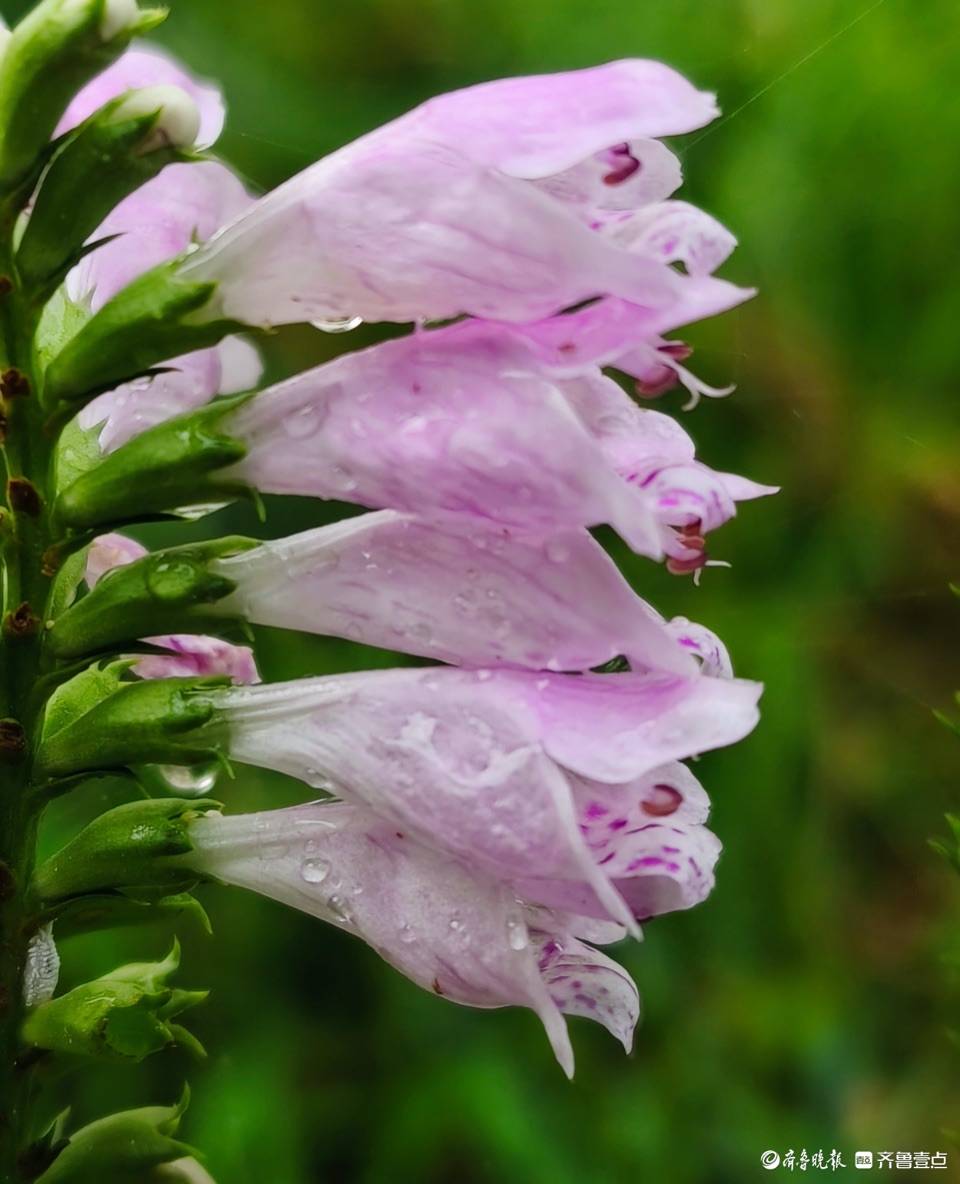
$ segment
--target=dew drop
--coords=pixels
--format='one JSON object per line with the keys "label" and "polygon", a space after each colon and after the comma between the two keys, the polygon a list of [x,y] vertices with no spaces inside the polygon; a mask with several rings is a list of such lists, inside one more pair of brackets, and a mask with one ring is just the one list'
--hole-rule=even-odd
{"label": "dew drop", "polygon": [[507,921],[507,930],[508,942],[511,948],[516,951],[521,951],[527,948],[529,944],[529,939],[526,927],[522,922],[515,919],[511,919]]}
{"label": "dew drop", "polygon": [[155,767],[157,774],[167,788],[179,796],[190,797],[200,797],[210,792],[215,786],[220,766],[214,765],[194,766],[160,765]]}
{"label": "dew drop", "polygon": [[363,318],[358,316],[340,318],[315,320],[311,322],[314,328],[326,333],[342,333],[351,331],[363,324]]}
{"label": "dew drop", "polygon": [[328,861],[320,859],[309,859],[304,861],[301,867],[301,876],[304,881],[311,884],[320,884],[326,879],[330,871],[330,865]]}
{"label": "dew drop", "polygon": [[286,416],[282,421],[284,430],[290,437],[298,439],[308,437],[316,432],[321,423],[321,415],[319,409],[311,404],[306,404]]}

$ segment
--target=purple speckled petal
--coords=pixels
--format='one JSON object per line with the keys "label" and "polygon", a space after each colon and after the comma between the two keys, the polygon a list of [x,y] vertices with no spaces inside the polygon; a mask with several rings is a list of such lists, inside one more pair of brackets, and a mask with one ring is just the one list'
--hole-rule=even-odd
{"label": "purple speckled petal", "polygon": [[398,970],[424,988],[453,1001],[477,1007],[529,1006],[541,1017],[562,1068],[571,1076],[574,1059],[564,1023],[543,981],[522,908],[508,889],[451,858],[424,848],[411,837],[364,808],[327,801],[259,814],[230,817],[207,815],[191,825],[191,866],[228,883],[241,886],[305,911],[360,937]]}
{"label": "purple speckled petal", "polygon": [[[719,840],[703,826],[710,804],[696,778],[682,765],[671,762],[626,785],[607,785],[578,778],[571,778],[579,828],[596,863],[605,871],[639,922],[677,909],[688,909],[706,898],[714,884],[713,870],[720,852]],[[584,880],[529,877],[514,882],[519,895],[570,914],[605,919],[607,911]]]}
{"label": "purple speckled petal", "polygon": [[542,538],[517,536],[514,532],[470,515],[448,515],[431,520],[383,510],[276,541],[216,562],[213,569],[237,584],[237,591],[218,606],[256,623],[334,635],[459,665],[504,665],[553,670],[584,670],[625,654],[634,668],[660,669],[690,675],[695,669],[686,644],[676,641],[654,611],[635,595],[603,549],[583,530]]}
{"label": "purple speckled petal", "polygon": [[545,875],[576,876],[588,881],[610,917],[633,928],[633,918],[588,851],[577,828],[569,781],[538,743],[538,722],[519,696],[503,696],[488,677],[444,667],[351,674],[211,693],[211,699],[228,723],[230,755],[237,761],[284,772],[316,788],[332,789],[348,800],[360,801],[433,847],[459,856],[489,874],[509,879],[535,867]]}
{"label": "purple speckled petal", "polygon": [[208,148],[217,140],[223,128],[225,113],[223,98],[217,86],[194,78],[171,56],[154,46],[137,45],[130,49],[79,92],[69,105],[56,130],[57,135],[71,130],[110,100],[129,90],[156,85],[173,85],[186,92],[195,103],[200,114],[200,131],[197,148]]}
{"label": "purple speckled petal", "polygon": [[704,626],[678,616],[667,623],[666,628],[684,650],[693,655],[700,661],[702,673],[706,676],[728,678],[733,677],[733,667],[727,648],[717,635]]}
{"label": "purple speckled petal", "polygon": [[510,881],[534,877],[582,881],[603,905],[603,916],[635,928],[629,909],[583,840],[567,769],[603,782],[630,782],[668,761],[737,740],[756,723],[757,685],[729,680],[665,678],[636,675],[540,675],[514,671],[467,671],[443,667],[369,672],[213,692],[209,697],[228,727],[230,755],[239,762],[274,769],[365,804],[432,847],[455,854],[488,873]]}
{"label": "purple speckled petal", "polygon": [[737,245],[737,239],[714,218],[686,202],[670,201],[646,206],[618,224],[614,232],[618,241],[629,246],[630,250],[645,257],[658,259],[667,264],[681,262],[691,276],[708,276],[727,259]]}
{"label": "purple speckled petal", "polygon": [[647,139],[631,141],[588,157],[567,170],[536,182],[537,186],[555,200],[574,207],[583,221],[596,230],[615,231],[635,210],[655,202],[662,202],[680,186],[682,179],[680,161],[660,141]]}
{"label": "purple speckled petal", "polygon": [[[202,635],[166,635],[144,639],[148,643],[167,650],[169,654],[148,655],[139,659],[133,667],[133,672],[143,679],[224,675],[241,685],[258,683],[260,679],[252,649]],[[92,587],[116,568],[133,562],[148,553],[141,544],[120,534],[112,533],[97,537],[88,549],[85,578],[88,587]]]}
{"label": "purple speckled petal", "polygon": [[558,938],[547,934],[533,933],[532,937],[538,952],[541,975],[554,1003],[565,1014],[584,1017],[602,1024],[623,1046],[627,1054],[631,1051],[634,1031],[640,1015],[640,999],[635,983],[624,968],[602,953],[567,935]]}

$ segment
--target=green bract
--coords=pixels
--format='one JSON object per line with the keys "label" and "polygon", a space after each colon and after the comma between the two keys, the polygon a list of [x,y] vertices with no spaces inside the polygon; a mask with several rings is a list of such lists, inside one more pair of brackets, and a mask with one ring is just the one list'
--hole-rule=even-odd
{"label": "green bract", "polygon": [[165,17],[165,9],[150,9],[138,12],[133,20],[124,20],[114,28],[118,0],[45,0],[15,27],[5,50],[0,80],[0,192],[14,190],[35,173],[45,154],[50,137],[71,98],[81,86],[117,58],[133,37],[148,31]]}
{"label": "green bract", "polygon": [[56,780],[84,772],[117,769],[133,763],[188,763],[215,760],[218,754],[216,729],[211,705],[191,692],[226,686],[226,678],[175,678],[152,681],[122,681],[131,663],[123,660],[104,667],[94,666],[71,679],[52,696],[46,710],[34,764],[39,779]]}
{"label": "green bract", "polygon": [[175,1137],[189,1100],[189,1092],[185,1091],[181,1103],[171,1107],[150,1107],[119,1113],[97,1121],[83,1128],[72,1136],[51,1167],[40,1178],[37,1184],[147,1184],[154,1168],[197,1153]]}
{"label": "green bract", "polygon": [[24,1040],[38,1049],[65,1056],[137,1062],[148,1055],[175,1044],[181,1044],[200,1055],[204,1052],[195,1038],[171,1019],[206,999],[208,992],[171,989],[167,981],[180,964],[179,945],[175,942],[170,954],[161,962],[126,965],[36,1007],[28,1013],[23,1029]]}
{"label": "green bract", "polygon": [[194,850],[189,835],[189,823],[206,813],[219,810],[219,804],[209,800],[147,799],[124,804],[97,817],[62,849],[39,867],[35,874],[35,890],[45,906],[70,898],[119,889],[165,886],[167,892],[196,882],[198,877],[170,859]]}
{"label": "green bract", "polygon": [[188,628],[197,633],[214,625],[223,626],[230,617],[210,611],[209,607],[235,590],[234,582],[209,570],[209,561],[256,546],[256,541],[239,537],[230,537],[153,553],[113,572],[51,624],[47,639],[52,652],[60,659],[76,658],[148,636]]}
{"label": "green bract", "polygon": [[51,410],[64,403],[77,408],[99,392],[151,371],[157,364],[189,352],[217,344],[223,337],[247,327],[215,316],[206,320],[202,314],[213,300],[217,284],[192,282],[178,277],[176,263],[163,263],[136,279],[93,316],[51,364],[47,372],[44,399]]}
{"label": "green bract", "polygon": [[174,161],[189,159],[181,145],[173,143],[163,132],[164,109],[156,87],[113,100],[72,133],[57,153],[45,174],[16,256],[17,268],[24,283],[42,301],[64,280],[67,271],[91,248],[84,245],[107,215],[126,196]]}

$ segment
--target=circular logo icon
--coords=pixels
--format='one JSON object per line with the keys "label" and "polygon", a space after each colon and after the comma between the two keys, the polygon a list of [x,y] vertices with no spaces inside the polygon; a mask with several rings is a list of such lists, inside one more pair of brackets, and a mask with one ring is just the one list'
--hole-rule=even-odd
{"label": "circular logo icon", "polygon": [[781,1164],[781,1156],[775,1150],[767,1150],[761,1156],[761,1165],[768,1170],[774,1170]]}

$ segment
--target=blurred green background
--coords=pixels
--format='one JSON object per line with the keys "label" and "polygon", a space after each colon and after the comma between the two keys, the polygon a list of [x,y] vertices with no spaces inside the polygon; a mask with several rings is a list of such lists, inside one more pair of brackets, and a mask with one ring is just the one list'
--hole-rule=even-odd
{"label": "blurred green background", "polygon": [[[616,549],[636,586],[668,615],[685,614],[715,627],[729,644],[739,673],[767,683],[762,725],[745,743],[699,762],[725,848],[714,897],[702,907],[649,924],[643,945],[616,949],[641,986],[646,1013],[630,1060],[601,1029],[573,1020],[576,1082],[566,1083],[531,1012],[462,1010],[418,991],[357,942],[279,906],[224,889],[204,890],[216,938],[186,932],[183,982],[215,991],[193,1024],[211,1052],[199,1069],[177,1056],[155,1058],[140,1071],[96,1074],[75,1100],[80,1119],[141,1099],[172,1101],[186,1076],[195,1088],[185,1136],[204,1149],[219,1184],[614,1184],[646,1178],[671,1184],[734,1184],[759,1177],[763,1150],[840,1148],[850,1169],[854,1150],[960,1150],[946,1132],[960,1128],[957,1048],[947,1031],[957,1021],[958,881],[926,844],[958,801],[958,740],[932,718],[960,683],[959,606],[946,585],[960,576],[960,454],[957,243],[960,188],[960,25],[954,0],[807,0],[616,0],[591,6],[572,0],[359,0],[337,5],[305,0],[177,0],[158,37],[194,68],[224,83],[232,112],[221,150],[256,186],[269,187],[337,146],[436,92],[504,74],[564,69],[629,55],[661,57],[719,95],[728,120],[681,143],[689,198],[720,217],[743,241],[724,274],[761,292],[750,305],[691,332],[698,374],[739,388],[732,400],[706,403],[684,419],[709,464],[783,486],[780,497],[745,507],[712,547],[734,570],[709,571],[700,590]],[[271,679],[396,661],[364,647],[262,631],[262,670]],[[104,972],[118,958],[161,955],[167,935],[149,930],[64,944],[64,985]],[[270,343],[271,366],[280,374],[376,338],[370,329],[333,339],[305,329],[283,332]],[[245,772],[219,792],[236,809],[286,804],[304,796],[301,786]],[[343,508],[272,499],[265,531],[275,536],[337,516]],[[102,786],[75,797],[51,820],[50,844],[122,790]],[[246,509],[230,509],[192,532],[263,531]],[[679,413],[681,397],[671,393],[660,406]],[[148,542],[184,536],[154,529]]]}

